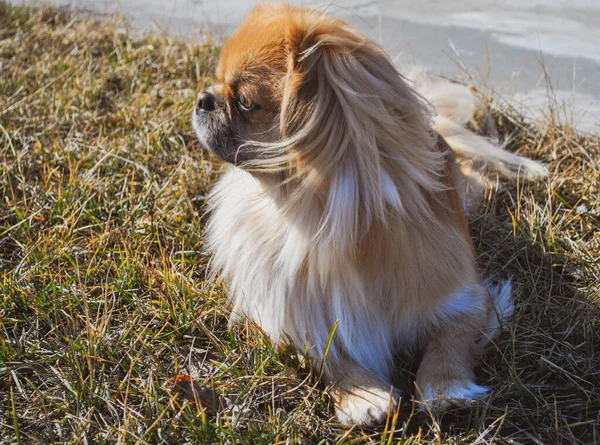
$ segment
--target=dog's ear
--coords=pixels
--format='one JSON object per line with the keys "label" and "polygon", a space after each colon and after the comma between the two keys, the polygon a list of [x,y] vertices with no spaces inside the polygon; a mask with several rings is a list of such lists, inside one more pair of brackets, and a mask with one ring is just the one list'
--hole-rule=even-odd
{"label": "dog's ear", "polygon": [[440,169],[439,156],[431,155],[432,137],[427,110],[422,100],[401,77],[383,50],[369,39],[352,29],[342,21],[315,11],[302,10],[289,22],[286,32],[286,43],[288,47],[288,70],[284,87],[280,126],[284,139],[293,140],[293,148],[299,159],[299,165],[306,166],[326,189],[325,216],[334,231],[343,227],[348,236],[354,237],[360,231],[368,229],[374,218],[384,220],[389,209],[402,211],[403,201],[398,191],[402,188],[402,175],[409,179],[406,192],[419,196],[418,183],[430,187]]}
{"label": "dog's ear", "polygon": [[[311,120],[315,118],[314,114],[320,112],[327,113],[327,117],[336,120],[346,119],[348,122],[336,122],[345,125],[353,126],[352,116],[361,112],[365,94],[374,99],[378,95],[377,78],[384,71],[397,78],[396,71],[381,49],[340,20],[313,10],[300,10],[288,24],[286,31],[286,41],[288,48],[288,73],[284,88],[281,128],[284,136],[290,137]],[[327,124],[329,119],[321,119],[321,124]],[[322,104],[326,110],[320,110]]]}

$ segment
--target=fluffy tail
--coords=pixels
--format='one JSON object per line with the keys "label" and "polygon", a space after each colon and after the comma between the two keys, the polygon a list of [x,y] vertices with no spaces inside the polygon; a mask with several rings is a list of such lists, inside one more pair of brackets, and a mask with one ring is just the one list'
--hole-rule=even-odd
{"label": "fluffy tail", "polygon": [[547,175],[547,170],[544,165],[505,150],[494,140],[480,136],[467,129],[466,126],[478,112],[489,118],[489,113],[480,101],[467,86],[431,76],[422,68],[416,67],[407,77],[413,81],[416,88],[420,93],[435,109],[434,128],[458,155],[481,163],[509,177],[519,176],[531,179],[541,178]]}
{"label": "fluffy tail", "polygon": [[484,283],[490,297],[492,303],[488,312],[488,323],[487,330],[484,337],[480,342],[479,346],[484,346],[499,335],[508,321],[510,320],[514,312],[514,306],[512,298],[511,280],[509,279],[494,285],[489,280]]}

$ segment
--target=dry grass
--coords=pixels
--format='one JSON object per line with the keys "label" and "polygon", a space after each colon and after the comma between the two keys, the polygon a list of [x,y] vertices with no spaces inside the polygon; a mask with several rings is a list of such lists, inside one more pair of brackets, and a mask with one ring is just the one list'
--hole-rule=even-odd
{"label": "dry grass", "polygon": [[103,22],[50,9],[12,7],[0,2],[0,443],[339,443],[500,443],[512,439],[524,443],[596,443],[600,441],[600,304],[598,290],[600,271],[599,137],[580,135],[554,121],[555,109],[541,126],[526,125],[515,113],[491,104],[502,135],[513,135],[512,149],[548,162],[552,175],[545,184],[503,182],[470,225],[482,268],[488,276],[515,277],[517,310],[513,325],[489,352],[478,374],[481,382],[493,386],[493,396],[471,408],[452,410],[437,418],[413,414],[409,395],[404,396],[395,425],[367,430],[345,430],[335,423],[329,398],[305,370],[273,351],[265,337],[251,325],[227,331],[228,311],[222,288],[204,280],[208,259],[202,252],[203,197],[221,166],[198,148],[189,124],[194,92],[208,83],[216,55],[210,47],[157,36],[135,36],[117,22]]}

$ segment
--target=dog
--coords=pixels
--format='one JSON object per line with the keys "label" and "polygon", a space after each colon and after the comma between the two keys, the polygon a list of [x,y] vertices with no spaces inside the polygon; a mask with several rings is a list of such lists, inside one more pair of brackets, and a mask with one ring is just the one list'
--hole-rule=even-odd
{"label": "dog", "polygon": [[423,357],[416,374],[415,397],[420,408],[437,409],[451,403],[483,398],[489,389],[476,384],[473,367],[486,346],[513,312],[510,280],[492,286],[480,278],[464,212],[480,199],[486,183],[482,172],[491,167],[528,177],[544,175],[544,166],[506,151],[464,127],[479,104],[467,87],[418,76],[420,93],[399,73],[383,50],[373,41],[338,18],[319,11],[284,5],[258,7],[224,45],[216,71],[216,84],[199,93],[191,121],[201,143],[229,165],[210,193],[206,245],[212,256],[211,268],[225,279],[233,307],[232,322],[250,316],[278,346],[289,342],[308,353],[314,366],[318,366],[334,400],[338,420],[344,424],[373,425],[383,421],[398,402],[398,393],[392,384],[395,354],[423,346]]}

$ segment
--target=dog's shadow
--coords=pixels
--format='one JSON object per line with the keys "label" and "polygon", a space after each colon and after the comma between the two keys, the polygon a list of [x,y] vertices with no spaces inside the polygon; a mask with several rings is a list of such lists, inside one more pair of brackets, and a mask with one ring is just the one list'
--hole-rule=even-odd
{"label": "dog's shadow", "polygon": [[512,278],[515,315],[503,333],[493,342],[477,370],[477,382],[491,388],[490,396],[467,407],[446,409],[442,414],[414,414],[413,386],[416,359],[411,365],[412,373],[404,369],[398,385],[405,395],[400,405],[399,421],[396,426],[404,437],[424,433],[440,440],[446,434],[484,443],[496,440],[515,440],[521,443],[596,443],[600,436],[600,344],[598,330],[600,323],[600,310],[580,288],[584,287],[586,270],[569,265],[569,259],[556,254],[556,246],[550,242],[553,236],[542,228],[543,221],[531,221],[519,215],[519,204],[514,202],[514,184],[508,184],[506,188],[499,190],[488,204],[471,218],[470,229],[483,277],[495,279]]}

